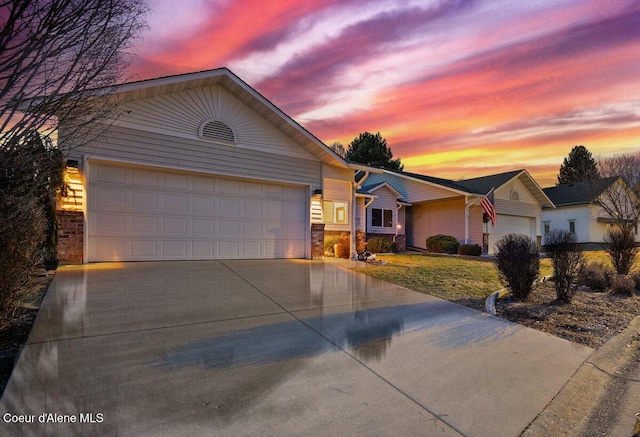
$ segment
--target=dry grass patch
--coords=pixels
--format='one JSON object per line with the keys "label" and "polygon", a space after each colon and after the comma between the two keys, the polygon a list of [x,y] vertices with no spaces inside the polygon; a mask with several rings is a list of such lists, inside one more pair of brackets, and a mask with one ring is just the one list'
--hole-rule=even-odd
{"label": "dry grass patch", "polygon": [[[640,297],[637,292],[633,297],[626,297],[604,292],[594,292],[587,289],[579,289],[570,305],[557,302],[553,283],[545,283],[533,290],[527,301],[521,302],[509,297],[498,301],[496,307],[498,316],[569,340],[596,348],[628,325],[635,316],[640,315]],[[388,265],[369,265],[354,270],[386,281],[483,311],[486,298],[495,291],[502,288],[495,265],[491,260],[468,257],[425,254],[398,254],[392,255],[378,255],[377,259],[387,261]],[[610,257],[604,251],[584,252],[586,262],[600,262],[611,265]],[[542,259],[540,267],[540,275],[550,277],[554,273],[549,259]]]}
{"label": "dry grass patch", "polygon": [[485,301],[488,295],[501,288],[496,268],[491,261],[484,259],[450,256],[425,255],[421,254],[399,254],[394,255],[378,255],[376,259],[388,262],[388,265],[374,265],[368,264],[364,267],[355,270],[376,278],[451,301],[480,310],[484,310]]}

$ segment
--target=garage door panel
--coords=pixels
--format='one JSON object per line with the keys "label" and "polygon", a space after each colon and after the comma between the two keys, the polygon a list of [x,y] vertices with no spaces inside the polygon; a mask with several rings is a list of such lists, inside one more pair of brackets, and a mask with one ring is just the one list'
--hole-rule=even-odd
{"label": "garage door panel", "polygon": [[211,219],[192,219],[192,232],[194,236],[205,236],[214,235],[214,221]]}
{"label": "garage door panel", "polygon": [[180,190],[184,191],[188,189],[188,179],[187,175],[181,174],[170,173],[166,173],[162,176],[164,176],[164,187],[169,189]]}
{"label": "garage door panel", "polygon": [[263,223],[259,221],[243,221],[242,226],[242,237],[258,237],[263,235]]}
{"label": "garage door panel", "polygon": [[117,167],[108,165],[99,165],[95,172],[95,177],[97,182],[113,183],[118,184],[125,184],[125,169],[121,167]]}
{"label": "garage door panel", "polygon": [[219,193],[224,194],[228,194],[236,196],[240,194],[240,186],[241,182],[235,180],[219,179]]}
{"label": "garage door panel", "polygon": [[238,217],[240,214],[240,202],[238,199],[226,198],[221,198],[218,200],[219,208],[219,214],[224,216],[231,217]]}
{"label": "garage door panel", "polygon": [[162,257],[172,259],[183,259],[187,257],[187,241],[181,240],[166,240],[162,242]]}
{"label": "garage door panel", "polygon": [[208,197],[198,196],[192,196],[192,212],[198,215],[209,215],[213,214],[216,209],[215,206],[215,199]]}
{"label": "garage door panel", "polygon": [[125,222],[126,218],[124,215],[120,214],[98,213],[94,219],[94,225],[89,227],[89,231],[97,235],[124,235],[126,232]]}
{"label": "garage door panel", "polygon": [[159,211],[159,196],[156,192],[132,191],[130,194],[131,202],[130,211],[148,211],[155,212]]}
{"label": "garage door panel", "polygon": [[156,257],[158,252],[158,242],[155,240],[144,240],[136,239],[130,241],[131,252],[131,256],[135,259],[142,259],[146,260],[153,257]]}
{"label": "garage door panel", "polygon": [[188,213],[188,199],[186,195],[172,194],[163,194],[163,212],[172,213]]}
{"label": "garage door panel", "polygon": [[102,188],[94,190],[94,205],[99,208],[108,209],[112,209],[121,210],[125,208],[126,204],[126,198],[125,193],[122,189],[114,188],[116,189],[108,188]]}
{"label": "garage door panel", "polygon": [[153,235],[158,233],[158,218],[153,216],[131,216],[130,223],[131,234],[146,235]]}
{"label": "garage door panel", "polygon": [[132,169],[132,181],[133,185],[145,186],[150,187],[158,188],[158,172],[152,170]]}
{"label": "garage door panel", "polygon": [[106,238],[102,237],[95,237],[90,240],[88,245],[89,259],[95,261],[102,261],[121,260],[125,258],[125,247],[123,239],[110,237]]}
{"label": "garage door panel", "polygon": [[263,215],[263,202],[259,200],[244,200],[242,203],[242,212],[245,217],[254,217],[261,218]]}
{"label": "garage door panel", "polygon": [[215,256],[214,246],[214,242],[210,241],[192,241],[192,253],[193,257],[200,258],[214,258]]}
{"label": "garage door panel", "polygon": [[165,234],[174,234],[178,235],[183,236],[188,234],[187,223],[187,218],[164,217],[162,223],[162,232]]}
{"label": "garage door panel", "polygon": [[222,219],[218,221],[218,230],[217,234],[222,236],[229,237],[235,237],[239,236],[239,226],[238,222],[233,220]]}
{"label": "garage door panel", "polygon": [[125,260],[301,257],[305,256],[307,229],[308,188],[189,174],[160,170],[91,163],[88,210],[88,257],[89,261]]}
{"label": "garage door panel", "polygon": [[219,247],[218,253],[219,257],[226,258],[236,258],[240,256],[239,247],[239,241],[218,241],[218,249]]}

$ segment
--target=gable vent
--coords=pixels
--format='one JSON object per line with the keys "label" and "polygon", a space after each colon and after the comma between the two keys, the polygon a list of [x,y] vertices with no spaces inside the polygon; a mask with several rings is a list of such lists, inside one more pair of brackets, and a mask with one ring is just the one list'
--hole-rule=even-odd
{"label": "gable vent", "polygon": [[225,123],[221,121],[217,120],[213,120],[207,122],[203,124],[201,128],[200,135],[203,138],[228,142],[235,143],[235,136],[233,130]]}

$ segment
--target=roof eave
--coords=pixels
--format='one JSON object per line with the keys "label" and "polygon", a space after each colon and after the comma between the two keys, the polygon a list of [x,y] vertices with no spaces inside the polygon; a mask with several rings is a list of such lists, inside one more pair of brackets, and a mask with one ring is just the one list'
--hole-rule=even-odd
{"label": "roof eave", "polygon": [[470,196],[478,195],[478,193],[467,191],[459,190],[443,185],[413,177],[402,173],[390,171],[383,168],[383,172],[386,173],[399,176],[413,181],[425,184],[431,186],[447,190],[459,194],[459,195]]}

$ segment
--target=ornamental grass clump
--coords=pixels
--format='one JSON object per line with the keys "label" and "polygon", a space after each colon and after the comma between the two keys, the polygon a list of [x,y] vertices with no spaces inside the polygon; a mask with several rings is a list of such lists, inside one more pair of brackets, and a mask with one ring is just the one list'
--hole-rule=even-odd
{"label": "ornamental grass clump", "polygon": [[533,289],[539,274],[540,266],[539,252],[537,243],[527,236],[518,234],[508,234],[500,239],[496,244],[495,249],[495,264],[498,270],[500,281],[506,287],[510,288],[512,293],[517,299],[526,300]]}

